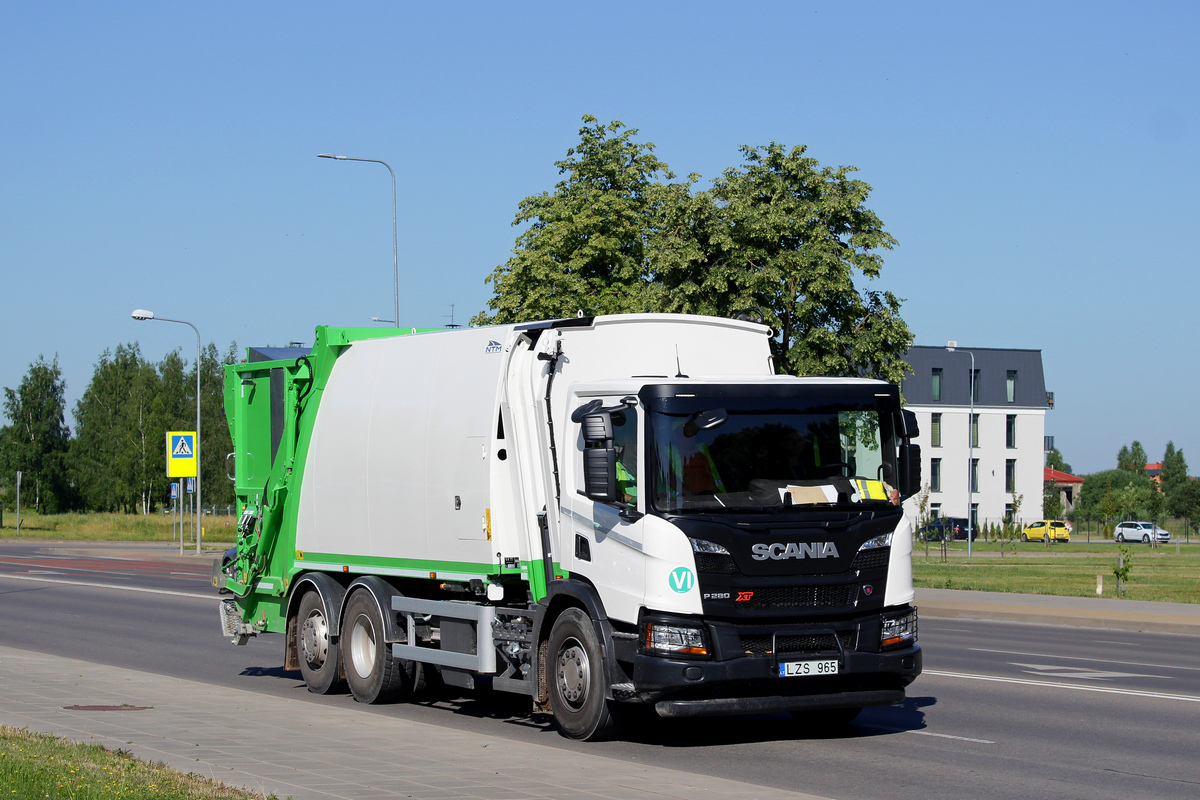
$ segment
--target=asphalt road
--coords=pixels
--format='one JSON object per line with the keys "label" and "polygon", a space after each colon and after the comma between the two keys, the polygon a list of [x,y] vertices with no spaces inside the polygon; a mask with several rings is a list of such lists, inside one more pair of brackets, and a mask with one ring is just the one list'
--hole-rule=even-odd
{"label": "asphalt road", "polygon": [[[363,712],[475,731],[567,749],[843,799],[942,798],[1175,798],[1200,795],[1200,658],[1198,637],[1004,623],[922,618],[920,632],[927,666],[903,706],[867,709],[850,729],[834,735],[808,730],[782,715],[648,722],[623,741],[583,745],[560,738],[546,718],[528,716],[529,700],[507,695],[442,697],[423,703],[359,708]],[[296,674],[282,671],[282,637],[267,635],[236,648],[221,636],[208,563],[96,558],[85,555],[42,555],[20,543],[0,544],[0,641],[9,646],[327,704],[354,705],[349,696],[310,696]]]}

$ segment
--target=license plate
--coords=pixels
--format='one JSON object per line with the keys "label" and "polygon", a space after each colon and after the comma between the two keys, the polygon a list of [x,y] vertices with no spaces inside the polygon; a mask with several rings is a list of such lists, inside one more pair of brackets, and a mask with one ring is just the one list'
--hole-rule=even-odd
{"label": "license plate", "polygon": [[817,660],[783,662],[779,663],[779,677],[785,677],[828,675],[838,674],[839,670],[839,663],[837,659]]}

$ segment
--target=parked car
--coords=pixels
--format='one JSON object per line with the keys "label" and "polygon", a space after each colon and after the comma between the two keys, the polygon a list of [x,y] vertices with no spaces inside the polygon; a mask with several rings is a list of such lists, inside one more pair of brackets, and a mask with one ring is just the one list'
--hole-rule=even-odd
{"label": "parked car", "polygon": [[[968,520],[964,518],[942,517],[934,520],[922,527],[920,531],[920,537],[922,541],[961,540],[966,541]],[[975,541],[978,536],[978,529],[973,527],[971,539]]]}
{"label": "parked car", "polygon": [[1114,531],[1114,537],[1117,542],[1138,541],[1149,543],[1153,539],[1160,543],[1168,543],[1170,539],[1170,533],[1150,522],[1144,521],[1126,521],[1118,524]]}
{"label": "parked car", "polygon": [[1070,529],[1066,522],[1058,520],[1038,520],[1026,526],[1022,533],[1022,541],[1028,542],[1038,540],[1045,542],[1070,542]]}

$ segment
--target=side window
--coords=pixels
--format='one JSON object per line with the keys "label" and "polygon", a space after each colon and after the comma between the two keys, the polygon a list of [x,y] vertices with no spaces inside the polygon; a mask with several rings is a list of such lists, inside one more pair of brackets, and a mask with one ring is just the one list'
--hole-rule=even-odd
{"label": "side window", "polygon": [[612,414],[614,448],[616,452],[616,471],[618,499],[625,503],[636,505],[638,492],[638,439],[637,408],[627,407]]}

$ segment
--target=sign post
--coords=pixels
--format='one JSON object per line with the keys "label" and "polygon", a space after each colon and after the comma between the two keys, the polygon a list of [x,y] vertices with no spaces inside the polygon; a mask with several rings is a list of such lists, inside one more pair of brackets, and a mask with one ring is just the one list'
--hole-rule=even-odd
{"label": "sign post", "polygon": [[[189,492],[193,490],[191,486],[197,474],[197,437],[195,431],[167,431],[166,436],[166,470],[168,478],[189,478]],[[183,536],[181,519],[180,534],[180,554],[183,555]],[[193,531],[197,530],[196,525],[193,521]]]}
{"label": "sign post", "polygon": [[[176,526],[179,509],[178,501],[179,495],[179,485],[177,481],[170,484],[170,496],[172,503],[171,507],[172,521],[172,532],[174,541],[176,531]],[[179,534],[182,535],[181,529]]]}
{"label": "sign post", "polygon": [[16,477],[16,533],[19,537],[21,524],[20,513],[20,491],[22,476],[22,472],[17,470]]}

